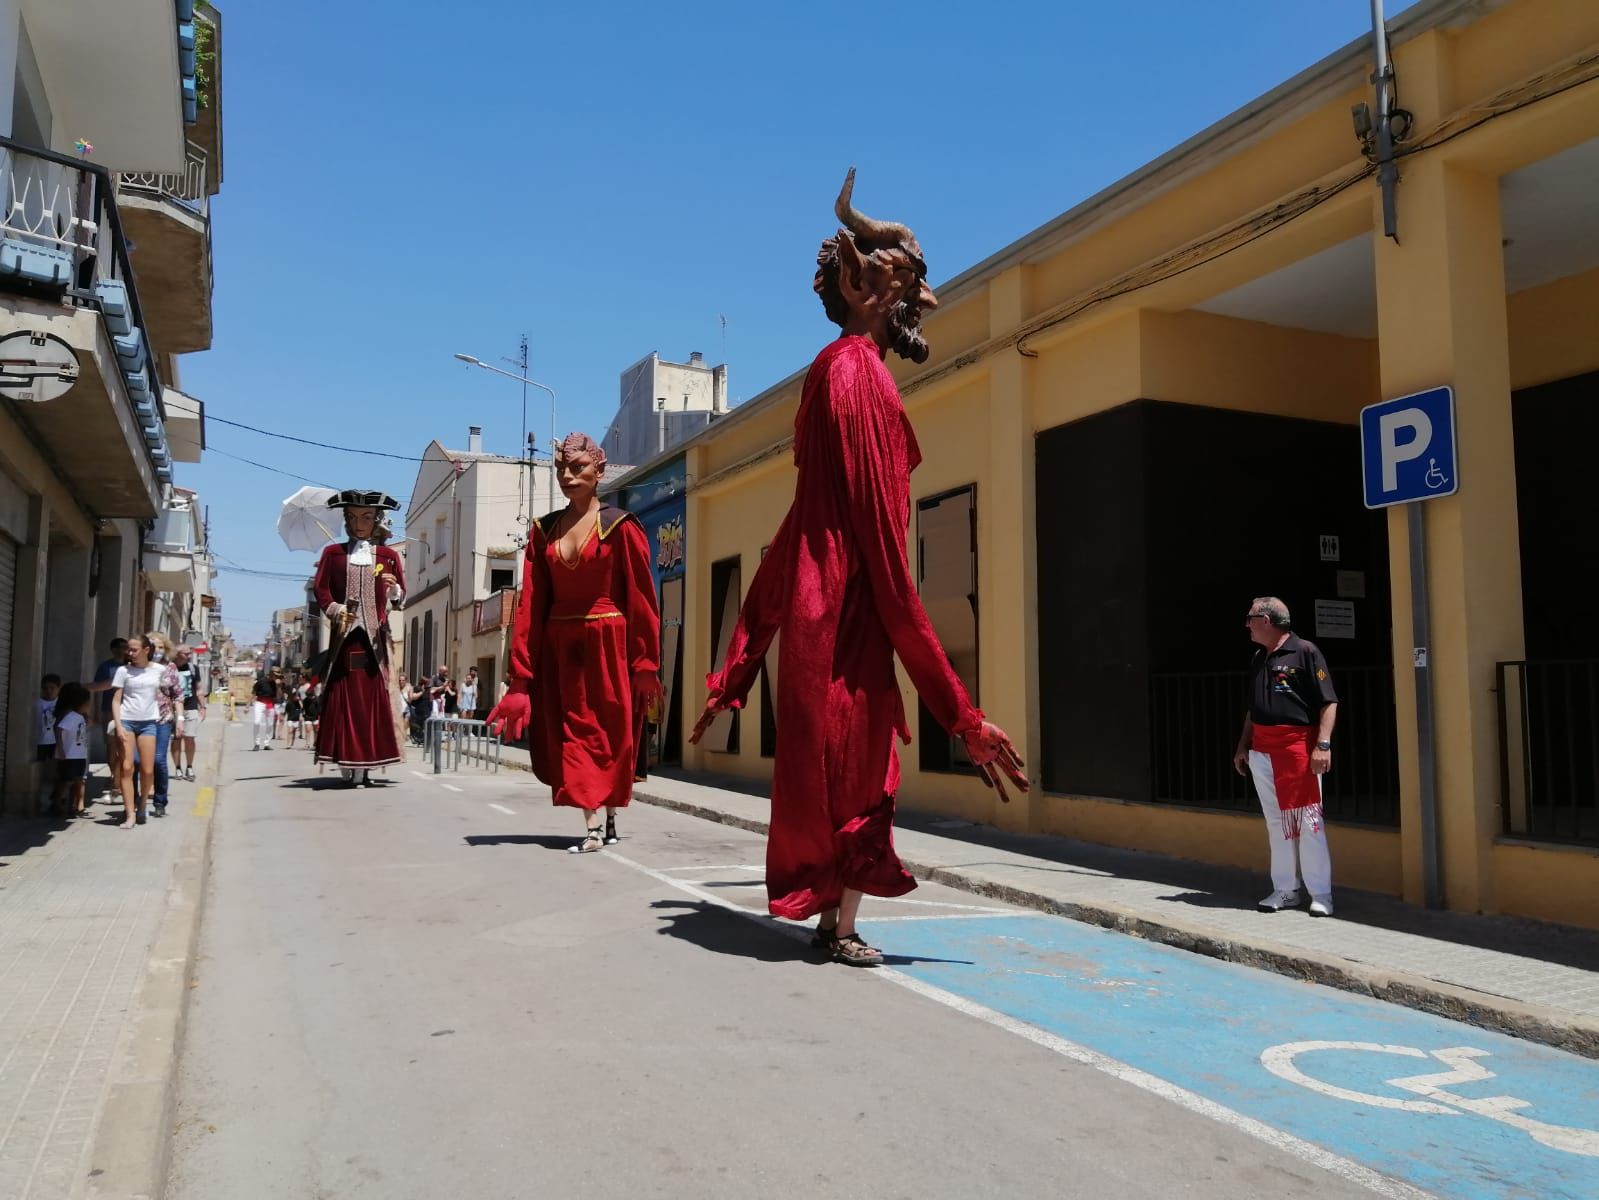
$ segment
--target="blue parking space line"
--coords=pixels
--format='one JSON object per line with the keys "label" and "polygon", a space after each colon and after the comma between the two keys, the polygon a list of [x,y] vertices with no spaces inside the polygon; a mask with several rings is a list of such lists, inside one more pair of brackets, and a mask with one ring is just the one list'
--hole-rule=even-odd
{"label": "blue parking space line", "polygon": [[862,924],[904,974],[1125,1063],[1372,1169],[1441,1196],[1475,1200],[1593,1200],[1599,1196],[1599,1062],[1382,1002],[1214,960],[1071,921],[997,918]]}

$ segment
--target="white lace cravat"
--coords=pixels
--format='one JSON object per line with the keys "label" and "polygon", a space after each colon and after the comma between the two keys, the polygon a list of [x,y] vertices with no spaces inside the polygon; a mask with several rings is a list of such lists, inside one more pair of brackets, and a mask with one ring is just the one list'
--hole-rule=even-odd
{"label": "white lace cravat", "polygon": [[350,545],[348,557],[348,562],[353,565],[372,565],[375,561],[373,547],[368,540],[355,540]]}

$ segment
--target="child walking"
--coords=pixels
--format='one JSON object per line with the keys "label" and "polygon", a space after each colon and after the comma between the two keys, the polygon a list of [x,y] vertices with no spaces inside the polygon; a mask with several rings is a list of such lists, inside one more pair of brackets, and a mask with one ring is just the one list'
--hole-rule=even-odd
{"label": "child walking", "polygon": [[88,723],[92,700],[90,692],[82,683],[71,682],[62,689],[53,713],[56,781],[52,802],[52,814],[60,818],[86,816],[85,793],[88,757]]}

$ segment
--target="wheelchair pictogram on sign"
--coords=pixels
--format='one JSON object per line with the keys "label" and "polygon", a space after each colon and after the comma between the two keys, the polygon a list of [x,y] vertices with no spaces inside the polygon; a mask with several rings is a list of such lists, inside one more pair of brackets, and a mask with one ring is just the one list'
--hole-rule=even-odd
{"label": "wheelchair pictogram on sign", "polygon": [[[1454,1047],[1427,1052],[1416,1047],[1352,1041],[1303,1041],[1272,1046],[1261,1053],[1260,1062],[1274,1075],[1325,1096],[1379,1108],[1437,1115],[1476,1115],[1516,1128],[1544,1146],[1582,1156],[1599,1157],[1599,1131],[1549,1124],[1522,1114],[1530,1105],[1529,1101],[1506,1095],[1473,1098],[1450,1091],[1449,1087],[1493,1079],[1496,1075],[1476,1061],[1488,1057],[1490,1052],[1470,1047]],[[1377,1095],[1340,1087],[1311,1076],[1296,1063],[1299,1056],[1314,1052],[1353,1052],[1386,1054],[1416,1059],[1435,1059],[1449,1070],[1386,1080],[1387,1085],[1418,1098]]]}

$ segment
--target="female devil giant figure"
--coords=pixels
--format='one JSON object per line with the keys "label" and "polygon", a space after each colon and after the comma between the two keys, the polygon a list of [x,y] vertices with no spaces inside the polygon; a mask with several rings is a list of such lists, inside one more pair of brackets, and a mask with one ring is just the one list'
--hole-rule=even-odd
{"label": "female devil giant figure", "polygon": [[338,764],[347,782],[370,785],[369,769],[403,761],[396,737],[389,676],[389,615],[404,599],[403,567],[397,551],[384,544],[388,531],[379,514],[399,508],[398,501],[379,491],[345,490],[329,500],[329,508],[343,508],[347,541],[326,545],[319,560],[313,585],[317,602],[332,625],[325,689],[315,749],[316,762]]}
{"label": "female devil giant figure", "polygon": [[929,710],[952,735],[960,737],[985,782],[1005,798],[1004,777],[1025,792],[1029,784],[1010,739],[975,708],[936,639],[908,567],[909,475],[921,458],[896,385],[882,359],[888,350],[919,363],[929,356],[919,321],[936,304],[919,244],[906,225],[867,218],[853,208],[851,169],[834,208],[844,227],[822,244],[813,286],[842,335],[819,353],[806,376],[795,424],[795,499],[752,581],[720,672],[709,676],[709,700],[691,738],[696,743],[718,711],[739,706],[757,676],[774,634],[782,628],[767,884],[771,913],[794,920],[821,913],[815,944],[846,964],[872,967],[883,959],[854,929],[862,894],[900,896],[916,886],[893,850],[892,824],[899,774],[893,739],[910,740],[894,666],[896,653]]}
{"label": "female devil giant figure", "polygon": [[[659,618],[647,536],[635,515],[601,504],[596,491],[607,460],[601,448],[585,434],[573,433],[557,448],[554,470],[568,506],[533,523],[524,556],[523,587],[516,612],[507,694],[488,716],[489,724],[515,740],[532,723],[529,740],[535,776],[553,789],[553,804],[584,809],[586,836],[570,850],[587,853],[618,841],[614,811],[631,801],[636,754],[646,708],[659,696]],[[599,808],[608,810],[602,834]]]}

